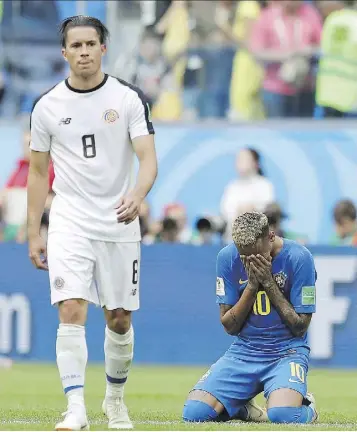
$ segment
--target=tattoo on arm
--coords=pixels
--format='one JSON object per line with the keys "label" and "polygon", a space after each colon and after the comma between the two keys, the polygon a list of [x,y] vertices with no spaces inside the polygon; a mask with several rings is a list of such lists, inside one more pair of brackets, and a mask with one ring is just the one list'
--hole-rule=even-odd
{"label": "tattoo on arm", "polygon": [[278,287],[275,282],[265,289],[271,302],[274,306],[283,321],[290,329],[294,336],[300,337],[304,335],[308,328],[312,318],[312,314],[300,314],[296,312],[294,308],[291,304],[285,297]]}
{"label": "tattoo on arm", "polygon": [[222,304],[220,304],[220,316],[221,320],[222,318],[226,313],[227,312],[232,308],[232,305]]}
{"label": "tattoo on arm", "polygon": [[256,299],[256,290],[251,288],[248,284],[238,302],[234,306],[228,305],[220,305],[220,314],[221,322],[225,329],[228,334],[233,335],[238,334],[241,330],[248,316],[251,312],[254,303]]}

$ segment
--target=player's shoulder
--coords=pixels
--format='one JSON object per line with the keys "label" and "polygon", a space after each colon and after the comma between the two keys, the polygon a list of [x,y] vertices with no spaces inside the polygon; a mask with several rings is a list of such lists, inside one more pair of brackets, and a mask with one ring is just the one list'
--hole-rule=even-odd
{"label": "player's shoulder", "polygon": [[220,250],[217,256],[217,261],[220,262],[231,263],[236,260],[239,256],[237,249],[234,243],[231,243],[226,246]]}
{"label": "player's shoulder", "polygon": [[39,96],[36,98],[33,104],[31,112],[32,114],[36,107],[36,109],[40,109],[45,108],[50,103],[54,96],[59,96],[65,87],[65,81],[63,80],[44,92]]}
{"label": "player's shoulder", "polygon": [[143,91],[138,87],[118,77],[116,77],[109,75],[109,82],[112,87],[115,88],[120,92],[129,96],[134,97],[139,97],[139,99],[146,102],[146,97]]}
{"label": "player's shoulder", "polygon": [[296,262],[300,262],[313,259],[313,257],[310,251],[303,245],[293,240],[285,239],[284,240],[284,247],[287,251],[291,259]]}

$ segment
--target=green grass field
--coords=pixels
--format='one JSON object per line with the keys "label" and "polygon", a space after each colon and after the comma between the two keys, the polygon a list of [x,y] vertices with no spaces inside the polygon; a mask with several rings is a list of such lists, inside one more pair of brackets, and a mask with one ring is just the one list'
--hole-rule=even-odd
{"label": "green grass field", "polygon": [[[212,423],[197,425],[188,425],[181,422],[181,411],[186,395],[192,386],[206,370],[202,368],[166,367],[134,367],[131,372],[126,388],[126,401],[136,430],[297,430],[357,430],[357,371],[312,370],[309,376],[309,389],[315,394],[320,414],[319,424],[303,426],[282,426],[267,424],[257,424],[234,422],[222,424]],[[61,412],[65,410],[65,401],[55,365],[32,365],[18,364],[8,370],[0,369],[0,430],[53,430],[54,425],[60,418]],[[103,366],[97,365],[88,367],[86,383],[86,401],[91,430],[107,430],[107,425],[100,409],[105,387]]]}

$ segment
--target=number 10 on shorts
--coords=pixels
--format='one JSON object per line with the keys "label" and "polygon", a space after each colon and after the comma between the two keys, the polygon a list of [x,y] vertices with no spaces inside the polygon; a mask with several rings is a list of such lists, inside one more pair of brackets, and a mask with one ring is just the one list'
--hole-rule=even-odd
{"label": "number 10 on shorts", "polygon": [[291,376],[292,377],[299,379],[302,383],[305,383],[305,372],[303,368],[300,364],[294,362],[290,362]]}

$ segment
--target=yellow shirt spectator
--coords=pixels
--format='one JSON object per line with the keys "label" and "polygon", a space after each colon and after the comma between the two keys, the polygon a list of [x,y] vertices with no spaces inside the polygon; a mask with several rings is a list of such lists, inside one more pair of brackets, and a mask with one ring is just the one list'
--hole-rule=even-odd
{"label": "yellow shirt spectator", "polygon": [[173,68],[173,73],[175,80],[168,88],[164,88],[158,100],[153,108],[153,118],[161,120],[176,120],[180,118],[182,111],[180,94],[179,90],[182,85],[182,81],[185,68],[186,60],[183,59],[176,61],[177,57],[186,50],[190,38],[189,21],[189,15],[186,1],[180,0],[174,0],[172,4],[157,26],[157,30],[165,35],[163,40],[162,49],[164,55],[168,62],[177,62]]}
{"label": "yellow shirt spectator", "polygon": [[[244,47],[239,47],[234,60],[232,75],[230,97],[232,114],[232,118],[248,120],[256,120],[264,118],[264,113],[263,106],[260,95],[260,90],[263,77],[263,71],[261,67]],[[259,17],[261,8],[258,1],[252,0],[241,0],[238,5],[233,26],[233,35],[237,42],[243,42],[243,44],[249,40],[250,32],[253,22]]]}

